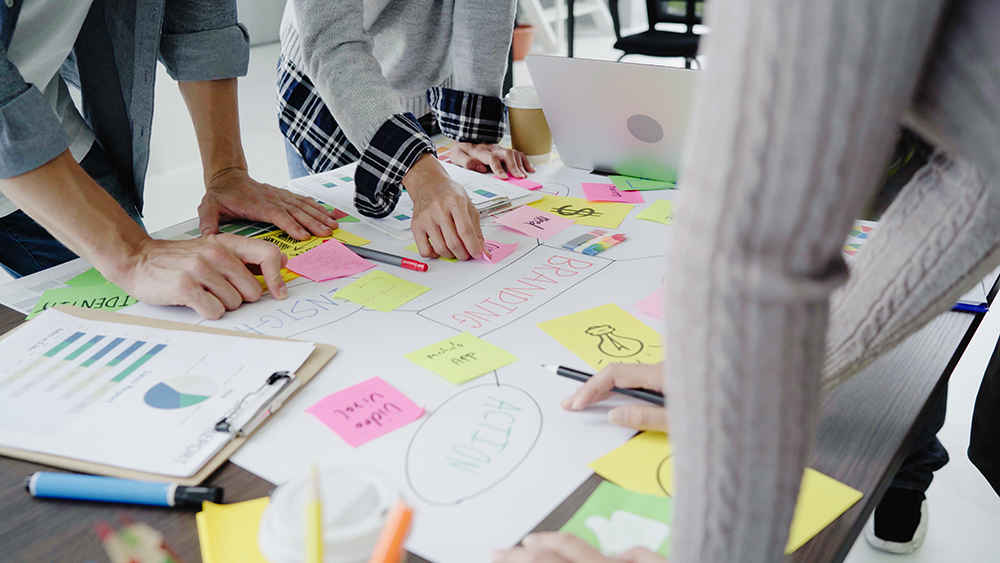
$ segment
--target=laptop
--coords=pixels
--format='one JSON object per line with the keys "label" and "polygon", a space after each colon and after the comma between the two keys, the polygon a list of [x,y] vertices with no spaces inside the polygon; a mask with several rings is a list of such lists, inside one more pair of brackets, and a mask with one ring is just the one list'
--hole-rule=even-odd
{"label": "laptop", "polygon": [[697,71],[677,68],[540,55],[528,55],[525,60],[561,158],[566,165],[576,168],[670,182],[676,181],[684,138],[694,94]]}

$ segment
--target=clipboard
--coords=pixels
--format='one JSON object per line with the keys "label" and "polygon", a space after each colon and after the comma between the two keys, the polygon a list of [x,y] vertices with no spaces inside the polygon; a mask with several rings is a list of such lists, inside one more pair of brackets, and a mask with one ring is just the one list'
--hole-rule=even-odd
{"label": "clipboard", "polygon": [[[205,480],[233,455],[254,433],[244,436],[236,436],[198,471],[190,477],[182,478],[132,470],[59,456],[22,450],[13,448],[0,447],[0,455],[78,472],[145,481],[175,483],[185,486],[197,486]],[[84,319],[141,326],[163,329],[272,340],[289,340],[277,337],[249,334],[235,331],[139,317],[113,312],[96,310],[64,305],[59,305],[53,309]],[[295,374],[302,383],[286,400],[293,398],[338,352],[335,346],[313,342],[314,350]],[[1,336],[0,341],[20,329],[22,325]],[[281,409],[280,405],[274,412]]]}

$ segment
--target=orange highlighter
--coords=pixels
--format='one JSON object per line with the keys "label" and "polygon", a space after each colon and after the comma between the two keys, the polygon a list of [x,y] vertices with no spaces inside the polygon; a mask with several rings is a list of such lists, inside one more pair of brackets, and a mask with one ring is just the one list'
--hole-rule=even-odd
{"label": "orange highlighter", "polygon": [[400,500],[389,512],[378,539],[369,559],[369,563],[398,563],[402,560],[403,544],[409,532],[413,511],[404,501]]}

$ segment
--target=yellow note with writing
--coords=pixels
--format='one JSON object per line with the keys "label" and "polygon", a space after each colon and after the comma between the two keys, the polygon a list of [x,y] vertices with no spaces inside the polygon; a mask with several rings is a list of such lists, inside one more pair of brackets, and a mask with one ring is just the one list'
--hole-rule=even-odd
{"label": "yellow note with writing", "polygon": [[608,304],[537,324],[539,327],[594,368],[599,369],[611,363],[657,363],[664,359],[662,340],[657,332],[615,304]]}
{"label": "yellow note with writing", "polygon": [[378,270],[374,270],[350,284],[336,292],[333,297],[350,300],[366,307],[386,312],[390,312],[429,290],[430,288],[423,286]]}
{"label": "yellow note with writing", "polygon": [[280,250],[291,259],[310,250],[331,239],[335,239],[345,244],[350,244],[356,246],[362,246],[371,242],[371,241],[342,229],[335,229],[330,237],[313,237],[305,241],[300,241],[280,230],[254,236],[253,238],[270,242],[278,246]]}
{"label": "yellow note with writing", "polygon": [[534,208],[554,214],[558,216],[574,220],[575,224],[617,229],[635,205],[630,204],[611,202],[591,202],[584,198],[580,198],[546,195],[542,199],[527,205]]}
{"label": "yellow note with writing", "polygon": [[[627,490],[662,496],[672,496],[674,492],[673,451],[669,439],[665,434],[657,432],[643,432],[632,438],[629,442],[596,460],[589,465],[598,475]],[[863,497],[862,493],[836,480],[810,468],[805,468],[787,543],[785,553],[790,554],[802,546]]]}
{"label": "yellow note with writing", "polygon": [[453,383],[460,384],[515,362],[517,358],[508,352],[469,333],[465,332],[457,336],[405,355],[406,358],[421,366],[441,375]]}
{"label": "yellow note with writing", "polygon": [[635,216],[636,218],[658,222],[667,225],[672,225],[674,218],[674,202],[669,200],[662,199],[655,201],[644,210]]}
{"label": "yellow note with writing", "polygon": [[269,501],[269,496],[257,499],[233,504],[216,504],[204,501],[202,511],[196,514],[196,520],[203,563],[268,563],[258,549],[257,539],[261,516]]}

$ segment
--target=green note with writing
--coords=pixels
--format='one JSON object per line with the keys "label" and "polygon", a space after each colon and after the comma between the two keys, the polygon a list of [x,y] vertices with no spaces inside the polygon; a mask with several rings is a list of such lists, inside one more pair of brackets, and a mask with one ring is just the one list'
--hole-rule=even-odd
{"label": "green note with writing", "polygon": [[59,305],[69,305],[92,309],[96,309],[108,311],[116,311],[139,302],[117,286],[112,284],[99,285],[46,290],[34,307],[26,319],[30,319],[47,309]]}
{"label": "green note with writing", "polygon": [[441,375],[453,383],[460,384],[515,362],[517,358],[508,352],[467,332],[405,355],[406,358],[421,366]]}

